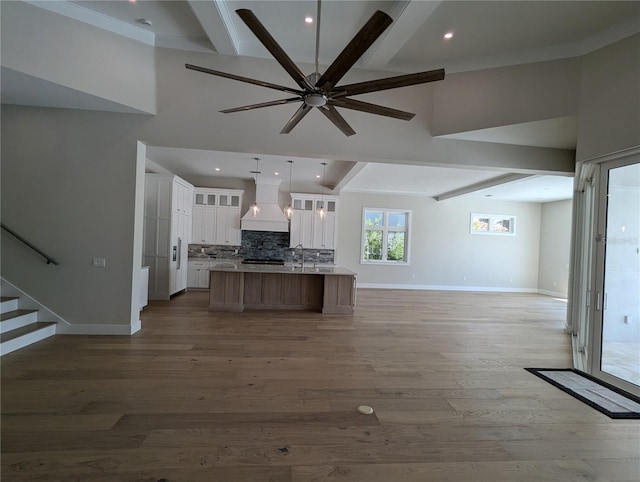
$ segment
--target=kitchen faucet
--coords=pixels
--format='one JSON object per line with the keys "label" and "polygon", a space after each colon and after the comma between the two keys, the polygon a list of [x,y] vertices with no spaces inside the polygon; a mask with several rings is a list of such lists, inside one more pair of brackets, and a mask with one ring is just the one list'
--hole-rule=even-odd
{"label": "kitchen faucet", "polygon": [[297,249],[298,248],[302,249],[301,250],[301,258],[300,267],[303,268],[304,268],[304,249],[302,244],[299,244],[293,248],[294,253],[294,257]]}

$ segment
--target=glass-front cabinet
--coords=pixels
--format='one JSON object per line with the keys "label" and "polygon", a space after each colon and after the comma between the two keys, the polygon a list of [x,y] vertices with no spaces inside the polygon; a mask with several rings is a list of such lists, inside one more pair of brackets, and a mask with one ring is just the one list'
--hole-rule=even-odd
{"label": "glass-front cabinet", "polygon": [[195,197],[194,202],[194,206],[216,206],[217,193],[212,193],[200,192],[196,191],[194,194]]}
{"label": "glass-front cabinet", "polygon": [[224,193],[219,195],[219,206],[232,207],[240,207],[240,203],[241,197],[239,194]]}

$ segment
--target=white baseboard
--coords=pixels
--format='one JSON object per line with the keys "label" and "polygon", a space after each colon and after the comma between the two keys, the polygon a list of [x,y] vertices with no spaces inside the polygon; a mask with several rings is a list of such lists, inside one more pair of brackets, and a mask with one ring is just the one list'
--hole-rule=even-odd
{"label": "white baseboard", "polygon": [[538,288],[524,288],[502,287],[461,286],[445,285],[423,285],[368,283],[358,283],[356,288],[385,289],[410,290],[424,290],[447,291],[458,291],[481,292],[505,292],[528,293],[539,293]]}
{"label": "white baseboard", "polygon": [[57,324],[57,334],[64,335],[123,335],[128,336],[135,333],[141,329],[141,321],[139,320],[133,325],[127,325],[85,324]]}
{"label": "white baseboard", "polygon": [[548,290],[543,290],[541,289],[537,291],[539,292],[537,293],[542,294],[549,296],[562,299],[567,301],[567,294],[565,293],[552,291]]}

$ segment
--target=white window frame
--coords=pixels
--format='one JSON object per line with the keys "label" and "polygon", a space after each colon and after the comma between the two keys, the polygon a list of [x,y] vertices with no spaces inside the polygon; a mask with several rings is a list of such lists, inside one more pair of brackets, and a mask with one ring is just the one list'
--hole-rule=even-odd
{"label": "white window frame", "polygon": [[[412,214],[411,210],[406,209],[388,208],[377,208],[363,207],[362,214],[361,239],[361,247],[360,264],[375,264],[393,266],[406,266],[410,264],[410,231]],[[387,234],[393,232],[405,232],[405,258],[403,261],[391,260],[386,260],[387,252]],[[371,260],[365,259],[364,253],[366,242],[366,230],[378,230],[382,232],[382,260]],[[391,226],[387,226],[387,220],[390,213],[406,214],[406,225],[403,227]],[[379,226],[372,226],[366,225],[366,212],[374,212],[383,214],[383,225]]]}
{"label": "white window frame", "polygon": [[[516,236],[516,221],[517,217],[513,215],[497,214],[475,213],[471,213],[470,217],[469,228],[470,234],[481,235]],[[502,231],[493,231],[494,220],[500,220],[502,219],[510,219],[510,229],[508,232]],[[488,218],[489,220],[488,231],[474,230],[474,219],[478,218]]]}

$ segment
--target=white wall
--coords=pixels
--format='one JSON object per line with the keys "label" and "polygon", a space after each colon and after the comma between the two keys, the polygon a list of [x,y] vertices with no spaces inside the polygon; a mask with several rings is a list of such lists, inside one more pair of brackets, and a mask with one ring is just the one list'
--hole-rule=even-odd
{"label": "white wall", "polygon": [[539,273],[538,286],[539,290],[544,293],[557,296],[567,297],[568,293],[569,267],[570,254],[571,232],[572,200],[566,200],[542,204],[540,239],[540,256],[538,272]]}
{"label": "white wall", "polygon": [[[340,197],[340,209],[336,263],[358,273],[358,286],[394,286],[400,288],[439,289],[477,289],[525,291],[536,292],[538,285],[538,245],[540,237],[541,207],[536,203],[505,202],[467,196],[448,200],[439,203],[430,198],[415,196],[342,193]],[[362,213],[363,207],[404,209],[412,211],[410,266],[387,266],[360,264]],[[508,214],[517,217],[517,236],[479,235],[469,233],[470,215],[471,213]]]}
{"label": "white wall", "polygon": [[631,147],[640,146],[640,33],[626,39],[584,56],[580,87],[580,96],[577,151],[576,158],[580,161],[616,152]]}
{"label": "white wall", "polygon": [[[138,310],[133,308],[132,295],[136,288],[141,264],[142,229],[136,218],[142,219],[140,184],[136,185],[137,179],[144,176],[144,156],[139,162],[135,132],[148,116],[98,113],[89,111],[28,108],[13,106],[2,106],[2,183],[1,188],[2,222],[58,260],[59,266],[47,265],[43,259],[10,236],[2,234],[2,276],[74,325],[120,325],[125,334],[138,322]],[[106,258],[106,268],[92,267],[92,258]]]}
{"label": "white wall", "polygon": [[147,113],[156,113],[156,86],[154,48],[96,28],[23,2],[13,1],[2,2],[1,50],[3,67],[22,74],[85,93]]}

